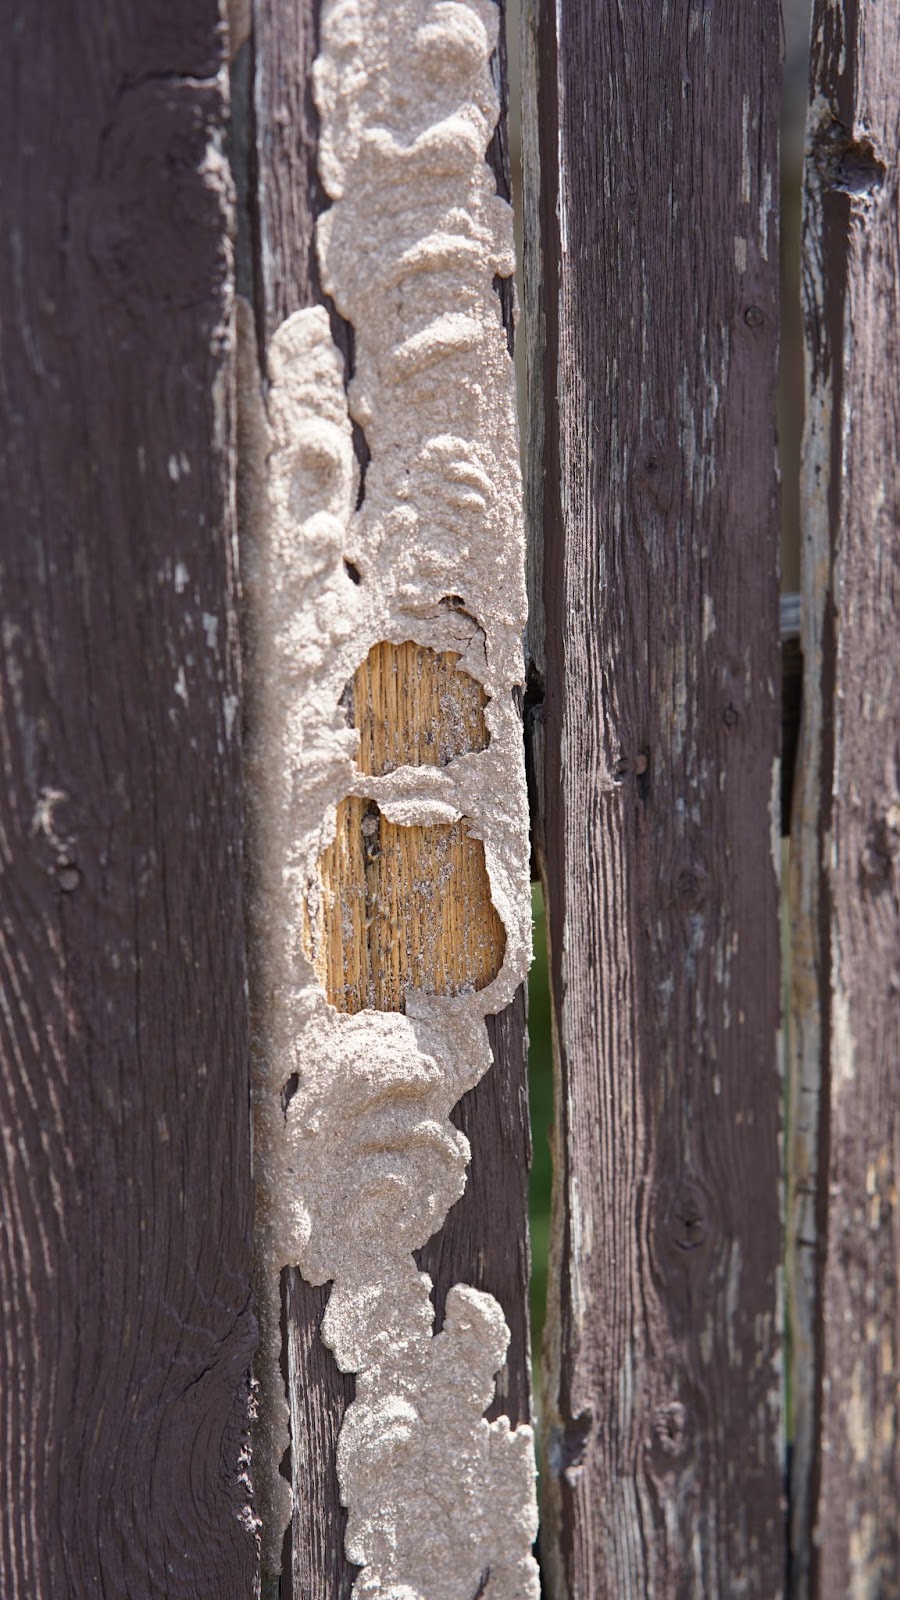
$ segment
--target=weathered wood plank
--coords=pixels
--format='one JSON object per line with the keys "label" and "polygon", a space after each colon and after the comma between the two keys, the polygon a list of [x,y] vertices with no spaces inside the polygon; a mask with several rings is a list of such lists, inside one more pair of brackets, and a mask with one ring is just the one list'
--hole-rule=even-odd
{"label": "weathered wood plank", "polygon": [[702,9],[680,3],[620,8],[534,2],[525,17],[526,303],[531,313],[529,394],[542,397],[529,478],[535,559],[533,700],[557,1053],[556,1190],[545,1402],[543,1568],[553,1597],[777,1595],[783,1584],[778,1030],[779,660],[776,466],[778,6]]}
{"label": "weathered wood plank", "polygon": [[67,8],[20,8],[5,40],[0,118],[3,194],[0,492],[6,525],[0,547],[3,637],[0,697],[2,915],[0,919],[0,1410],[0,1589],[5,1597],[116,1595],[247,1600],[258,1568],[245,1453],[255,1323],[249,1306],[252,1222],[241,876],[238,649],[231,507],[233,348],[230,327],[230,183],[219,152],[226,122],[219,6],[201,0],[162,12],[122,0],[93,19]]}
{"label": "weathered wood plank", "polygon": [[794,1014],[796,1053],[791,1200],[796,1438],[793,1507],[795,1594],[858,1599],[900,1593],[900,1450],[897,1433],[897,1367],[900,1342],[900,1240],[896,1197],[900,1174],[900,968],[900,770],[897,606],[900,578],[897,524],[900,517],[898,143],[900,120],[900,45],[895,16],[876,4],[819,4],[815,5],[807,150],[803,277],[808,383],[803,496],[805,710],[794,829]]}
{"label": "weathered wood plank", "polygon": [[[319,0],[289,6],[281,0],[254,0],[252,49],[253,69],[253,145],[250,166],[253,177],[249,206],[254,225],[254,311],[263,371],[267,341],[286,318],[299,309],[322,303],[314,238],[315,219],[324,202],[316,168],[317,116],[312,98],[311,72],[317,49]],[[354,1377],[342,1373],[318,1334],[328,1294],[306,1283],[295,1267],[288,1267],[283,1276],[287,1346],[284,1359],[291,1404],[291,1459],[281,1467],[291,1477],[293,1505],[290,1545],[279,1587],[284,1600],[347,1600],[356,1571],[343,1554],[346,1514],[341,1507],[336,1470],[336,1443],[343,1417],[354,1396]],[[341,338],[341,319],[333,318],[334,334]]]}
{"label": "weathered wood plank", "polygon": [[[448,1289],[459,1281],[490,1291],[500,1301],[511,1330],[511,1345],[490,1416],[508,1414],[513,1424],[528,1420],[530,1409],[530,1364],[528,1322],[527,1168],[530,1155],[525,1062],[525,1000],[521,990],[511,1007],[487,1022],[495,1066],[459,1104],[453,1118],[471,1141],[473,1156],[467,1189],[440,1232],[417,1256],[420,1267],[432,1275],[438,1327]],[[293,311],[323,302],[313,241],[314,220],[325,202],[315,167],[317,124],[308,82],[317,47],[318,8],[315,0],[290,8],[275,0],[256,0],[253,44],[256,188],[251,204],[256,220],[256,322],[264,342]],[[322,1290],[308,1287],[297,1272],[289,1269],[286,1313],[288,1369],[294,1424],[303,1431],[294,1440],[293,1600],[346,1595],[356,1570],[333,1545],[343,1526],[335,1467],[335,1443],[343,1415],[354,1394],[353,1378],[341,1374],[317,1334],[325,1302]],[[432,718],[434,687],[405,671],[395,709],[410,725],[396,734],[408,740]],[[501,955],[496,915],[488,902],[473,919],[484,923],[485,971],[490,975]],[[501,193],[509,194],[503,117],[489,153]],[[352,374],[353,332],[333,313],[331,326]],[[346,868],[335,859],[323,863],[327,889],[349,881]],[[509,280],[496,280],[511,341],[512,290]],[[348,952],[331,950],[330,967],[346,989]],[[388,973],[378,992],[389,1005],[398,1000],[397,975]],[[380,646],[374,676],[390,665],[388,646]],[[454,842],[456,855],[473,856],[471,840]],[[363,974],[361,969],[347,1006],[356,1009]],[[505,65],[498,51],[497,80],[505,95]],[[386,948],[373,958],[380,972],[390,953]],[[357,450],[364,461],[366,445],[357,429]],[[477,878],[477,860],[464,868]],[[387,831],[381,818],[378,839]]]}
{"label": "weathered wood plank", "polygon": [[[460,1280],[493,1295],[502,1307],[511,1332],[505,1367],[498,1376],[495,1400],[487,1414],[490,1419],[507,1414],[513,1427],[530,1420],[532,1408],[529,1282],[528,1179],[532,1155],[527,1072],[527,996],[524,984],[506,1010],[486,1020],[494,1066],[459,1103],[453,1119],[470,1141],[472,1152],[465,1193],[452,1209],[443,1229],[418,1256],[420,1266],[433,1277],[439,1327],[447,1289]],[[498,195],[512,200],[508,135],[508,80],[506,0],[496,0],[500,17],[497,50],[491,70],[500,101],[500,116],[486,157],[495,175]],[[511,354],[515,343],[513,279],[494,279]]]}

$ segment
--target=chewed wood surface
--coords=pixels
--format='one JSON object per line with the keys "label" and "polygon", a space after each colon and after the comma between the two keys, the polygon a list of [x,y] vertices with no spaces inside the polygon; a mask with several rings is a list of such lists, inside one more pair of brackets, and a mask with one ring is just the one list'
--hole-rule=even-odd
{"label": "chewed wood surface", "polygon": [[166,10],[124,0],[100,13],[25,7],[10,21],[0,74],[0,153],[6,222],[0,256],[4,316],[0,368],[3,652],[0,661],[0,1443],[0,1590],[5,1600],[112,1595],[141,1600],[248,1600],[258,1576],[246,1448],[255,1322],[250,1304],[252,1217],[242,896],[239,662],[231,496],[230,179],[217,156],[227,121],[219,5],[201,0]]}
{"label": "chewed wood surface", "polygon": [[320,905],[316,966],[329,999],[339,1011],[355,1012],[367,1008],[403,1011],[408,990],[451,995],[470,989],[481,990],[500,972],[505,944],[504,928],[491,903],[482,842],[469,836],[465,822],[424,826],[393,825],[371,802],[351,797],[338,806],[336,839],[319,860]]}
{"label": "chewed wood surface", "polygon": [[437,652],[408,641],[398,645],[384,643],[374,646],[354,677],[348,705],[348,719],[361,735],[357,765],[362,773],[378,776],[403,765],[446,765],[457,755],[486,749],[489,738],[484,712],[487,697],[479,682],[458,668],[459,656],[455,651]]}
{"label": "chewed wood surface", "polygon": [[535,567],[532,691],[557,1051],[556,1184],[545,1402],[542,1555],[549,1592],[575,1600],[626,1595],[774,1597],[786,1570],[782,1494],[779,1136],[778,782],[779,698],[775,404],[778,302],[778,5],[699,11],[686,2],[620,8],[535,1],[526,18],[526,304],[532,309],[529,390],[532,400],[531,539],[544,547]]}
{"label": "chewed wood surface", "polygon": [[[481,840],[470,837],[465,821],[427,826],[393,824],[367,799],[350,797],[339,804],[335,839],[320,858],[317,925],[309,930],[309,946],[328,998],[340,1011],[403,1010],[408,989],[452,995],[468,988],[482,989],[500,971],[505,945],[503,926],[493,907]],[[403,765],[445,765],[456,756],[486,748],[488,737],[483,711],[485,695],[475,680],[455,667],[459,657],[407,643],[375,645],[353,679],[347,715],[360,734],[359,771],[377,776]]]}

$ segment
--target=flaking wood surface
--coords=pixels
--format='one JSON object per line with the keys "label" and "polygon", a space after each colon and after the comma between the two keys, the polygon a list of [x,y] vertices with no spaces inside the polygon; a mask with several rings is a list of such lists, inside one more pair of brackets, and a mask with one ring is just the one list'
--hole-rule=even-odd
{"label": "flaking wood surface", "polygon": [[[453,1117],[470,1139],[474,1156],[465,1193],[452,1209],[443,1229],[417,1256],[435,1282],[436,1326],[440,1327],[447,1290],[458,1282],[472,1284],[497,1296],[511,1329],[510,1350],[490,1415],[508,1414],[514,1426],[530,1417],[530,1354],[528,1324],[527,1172],[531,1152],[527,1104],[525,996],[523,986],[510,1007],[487,1022],[495,1066],[461,1102]],[[279,0],[256,0],[254,21],[256,194],[249,201],[255,224],[257,326],[268,337],[293,310],[323,302],[312,244],[314,218],[325,202],[315,170],[316,115],[309,90],[309,69],[315,56],[318,27],[316,0],[286,8]],[[284,1600],[343,1600],[356,1573],[332,1538],[343,1526],[335,1468],[335,1443],[341,1419],[353,1395],[353,1378],[341,1375],[317,1333],[323,1310],[323,1291],[308,1286],[295,1270],[289,1270],[287,1363],[292,1393],[304,1398],[293,1406],[298,1429],[293,1448],[294,1513],[290,1579],[281,1581]],[[424,733],[433,727],[433,688],[420,685],[411,693],[406,676],[398,711],[409,712],[409,730],[421,754]],[[509,194],[506,144],[501,129],[488,152],[501,194]],[[352,372],[352,332],[333,315],[333,330]],[[510,284],[496,283],[512,341]],[[495,75],[505,97],[505,52],[500,49]],[[485,929],[491,930],[490,912],[481,899]],[[357,437],[357,454],[365,462],[365,444]]]}
{"label": "flaking wood surface", "polygon": [[778,1596],[785,1562],[782,1494],[777,881],[779,696],[778,529],[774,425],[777,340],[778,4],[700,9],[684,0],[620,7],[535,0],[525,20],[529,394],[542,397],[529,485],[532,538],[543,542],[534,567],[532,701],[557,1050],[556,1183],[544,1411],[543,1571],[554,1598]]}
{"label": "flaking wood surface", "polygon": [[255,1326],[249,1303],[252,1219],[241,876],[238,668],[230,486],[232,436],[228,179],[215,154],[226,124],[219,6],[195,0],[164,10],[122,0],[92,15],[63,7],[19,9],[3,48],[0,151],[6,223],[0,253],[3,335],[0,357],[0,585],[3,625],[0,707],[0,1589],[5,1598],[116,1596],[247,1600],[258,1578],[245,1451]]}
{"label": "flaking wood surface", "polygon": [[798,1438],[793,1489],[796,1596],[854,1600],[900,1594],[900,1446],[897,1423],[897,1374],[900,1361],[900,862],[900,638],[896,619],[900,586],[900,260],[897,151],[900,134],[900,42],[896,14],[869,1],[858,5],[815,5],[804,234],[804,293],[809,384],[803,496],[805,713],[793,832],[800,854],[794,889],[796,1086],[792,1191],[794,1321],[798,1328]]}

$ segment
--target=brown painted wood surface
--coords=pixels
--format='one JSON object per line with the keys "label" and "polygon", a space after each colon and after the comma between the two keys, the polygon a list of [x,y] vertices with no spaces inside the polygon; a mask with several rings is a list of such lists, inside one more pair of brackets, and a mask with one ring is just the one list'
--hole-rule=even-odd
{"label": "brown painted wood surface", "polygon": [[[525,1062],[525,988],[502,1015],[487,1020],[495,1066],[457,1107],[453,1118],[471,1140],[473,1153],[466,1193],[452,1210],[443,1230],[417,1255],[421,1267],[432,1275],[438,1327],[448,1288],[461,1281],[489,1291],[499,1299],[511,1329],[510,1350],[490,1416],[505,1413],[514,1425],[530,1417],[530,1358],[528,1320],[527,1175],[530,1153]],[[315,169],[316,117],[309,90],[309,70],[316,51],[318,24],[315,0],[290,8],[277,0],[256,0],[253,46],[256,191],[249,199],[254,218],[257,326],[264,341],[291,312],[323,301],[312,242],[315,217],[325,202]],[[293,1473],[295,1504],[291,1556],[292,1588],[282,1579],[282,1595],[298,1600],[338,1600],[348,1594],[356,1569],[345,1561],[334,1452],[339,1423],[353,1395],[353,1378],[341,1375],[317,1333],[324,1307],[323,1291],[306,1285],[296,1270],[288,1269],[287,1282],[287,1360],[295,1426]],[[408,737],[433,723],[433,687],[418,685],[414,672],[406,674],[397,713],[409,717]],[[489,151],[500,191],[508,196],[508,164],[502,123]],[[333,315],[333,332],[352,373],[352,331]],[[498,941],[489,906],[483,906],[484,936],[477,941],[488,953],[486,972],[496,957],[487,946]],[[511,340],[512,286],[497,281]],[[496,76],[505,95],[505,57],[500,50]],[[471,841],[459,839],[453,849],[471,855]],[[365,444],[357,430],[357,451],[364,462]],[[388,981],[389,999],[403,988]]]}
{"label": "brown painted wood surface", "polygon": [[0,846],[0,1588],[5,1600],[126,1594],[136,1600],[245,1600],[254,1590],[256,1558],[245,1450],[255,1325],[249,1302],[252,1237],[247,1031],[242,926],[238,652],[231,510],[232,390],[229,180],[218,153],[226,121],[219,6],[198,0],[165,11],[124,0],[93,16],[64,8],[20,7],[5,39],[0,143],[5,223],[0,259],[3,329],[0,351],[0,592],[2,599]]}
{"label": "brown painted wood surface", "polygon": [[684,0],[616,8],[535,0],[525,19],[526,281],[532,414],[542,396],[529,483],[537,588],[531,687],[557,1047],[556,1184],[544,1410],[543,1570],[553,1598],[778,1596],[785,1565],[781,1422],[779,961],[777,911],[779,689],[778,530],[774,424],[778,310],[777,163],[779,20],[777,4],[700,9]]}
{"label": "brown painted wood surface", "polygon": [[857,1600],[900,1594],[900,1449],[897,1414],[900,1343],[900,1077],[900,790],[898,597],[900,593],[900,258],[897,155],[900,132],[900,39],[895,12],[867,1],[860,4],[817,4],[814,10],[804,236],[804,300],[809,384],[803,494],[805,717],[793,836],[800,852],[794,887],[796,1057],[791,1219],[794,1237],[798,1437],[794,1481],[795,1594],[822,1600]]}

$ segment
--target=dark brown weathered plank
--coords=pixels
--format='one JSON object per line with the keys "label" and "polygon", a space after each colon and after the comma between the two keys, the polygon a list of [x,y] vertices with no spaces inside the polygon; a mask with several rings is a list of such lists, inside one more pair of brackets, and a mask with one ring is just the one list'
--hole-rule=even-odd
{"label": "dark brown weathered plank", "polygon": [[532,685],[539,742],[542,849],[557,1041],[556,1192],[545,1401],[543,1567],[556,1597],[778,1595],[783,1584],[779,1172],[778,750],[780,715],[775,435],[779,35],[777,4],[699,9],[683,1],[620,8],[536,1],[525,18],[527,249],[532,415],[530,509],[536,542]]}
{"label": "dark brown weathered plank", "polygon": [[318,48],[319,0],[289,5],[280,0],[254,0],[252,47],[254,152],[251,161],[253,188],[251,203],[256,235],[256,270],[255,293],[258,337],[262,348],[278,327],[292,312],[322,302],[315,246],[315,219],[327,202],[318,177],[316,161],[318,118],[312,95],[311,72]]}
{"label": "dark brown weathered plank", "polygon": [[226,118],[218,5],[199,0],[165,11],[122,0],[101,13],[20,6],[5,33],[0,143],[3,198],[0,472],[3,653],[0,671],[0,1220],[0,1592],[10,1600],[40,1596],[247,1600],[255,1585],[256,1553],[245,1450],[255,1326],[249,1303],[252,1222],[241,878],[238,653],[231,516],[232,369],[228,176],[218,155]]}
{"label": "dark brown weathered plank", "polygon": [[497,1016],[486,1019],[494,1064],[486,1076],[461,1100],[451,1119],[468,1138],[472,1149],[465,1193],[451,1210],[442,1230],[417,1255],[418,1266],[429,1273],[435,1285],[436,1327],[442,1324],[447,1290],[461,1281],[493,1295],[503,1309],[512,1334],[506,1364],[498,1376],[495,1400],[486,1414],[491,1420],[500,1415],[508,1416],[513,1427],[531,1419],[531,1389],[528,1293],[530,1270],[528,1231],[528,1174],[532,1159],[527,1097],[525,988],[521,988],[512,1004]]}
{"label": "dark brown weathered plank", "polygon": [[[528,1178],[532,1158],[527,1069],[527,998],[524,984],[509,1007],[486,1021],[494,1066],[461,1101],[451,1119],[468,1137],[472,1150],[465,1193],[452,1209],[442,1230],[417,1256],[421,1268],[435,1281],[436,1328],[441,1326],[447,1290],[460,1281],[492,1294],[502,1307],[510,1329],[510,1346],[487,1417],[508,1416],[513,1427],[531,1420],[531,1356],[529,1310],[530,1253],[528,1225]],[[500,26],[492,73],[500,101],[500,119],[486,157],[496,176],[497,192],[509,201],[512,197],[508,135],[508,73],[505,0],[498,0]],[[515,339],[512,279],[495,279],[511,354]]]}
{"label": "dark brown weathered plank", "polygon": [[[522,988],[510,1008],[487,1022],[495,1066],[459,1104],[453,1119],[471,1141],[473,1152],[466,1192],[452,1210],[442,1231],[416,1256],[421,1267],[432,1275],[438,1327],[449,1287],[460,1281],[491,1292],[500,1301],[511,1330],[511,1344],[489,1417],[506,1413],[514,1425],[529,1419],[531,1402],[528,1309],[527,1176],[530,1152],[525,1054],[525,996]],[[263,346],[284,319],[298,309],[323,302],[314,247],[314,222],[326,201],[316,171],[317,120],[308,77],[317,50],[318,8],[315,0],[288,8],[277,0],[256,0],[253,43],[256,189],[251,201],[256,233],[256,324]],[[357,1570],[343,1555],[343,1522],[335,1464],[335,1447],[341,1421],[354,1392],[353,1376],[341,1374],[317,1333],[328,1295],[307,1285],[295,1269],[288,1269],[286,1308],[287,1364],[292,1403],[294,1515],[290,1558],[292,1590],[283,1576],[281,1590],[296,1600],[336,1600],[347,1595]],[[495,72],[504,111],[489,153],[500,193],[509,196],[508,154],[505,137],[506,66],[502,31]],[[331,327],[352,371],[352,330],[333,314]],[[496,280],[511,343],[512,339],[512,284]],[[357,449],[364,460],[366,445],[357,428]]]}
{"label": "dark brown weathered plank", "polygon": [[[311,67],[318,49],[318,0],[288,6],[280,0],[255,0],[252,37],[253,87],[250,213],[254,223],[254,308],[262,371],[268,341],[282,322],[296,310],[322,303],[314,238],[315,219],[325,202],[316,170],[317,115],[311,93]],[[354,1395],[354,1376],[342,1373],[318,1334],[328,1292],[307,1284],[294,1266],[283,1273],[285,1347],[284,1364],[291,1401],[291,1459],[282,1469],[290,1472],[294,1508],[279,1591],[284,1600],[348,1600],[356,1568],[345,1559],[343,1545],[345,1514],[341,1506],[336,1467],[336,1444],[343,1416]],[[279,1592],[270,1579],[265,1595]]]}
{"label": "dark brown weathered plank", "polygon": [[793,1496],[796,1594],[830,1600],[900,1594],[900,1447],[897,1432],[897,1370],[900,1345],[900,1227],[896,1210],[900,1169],[900,761],[897,605],[900,592],[900,260],[897,151],[900,126],[900,41],[896,15],[877,4],[817,4],[814,11],[804,233],[804,295],[808,386],[803,495],[805,711],[795,828],[794,1022],[797,1045],[791,1219],[794,1238],[796,1448]]}

